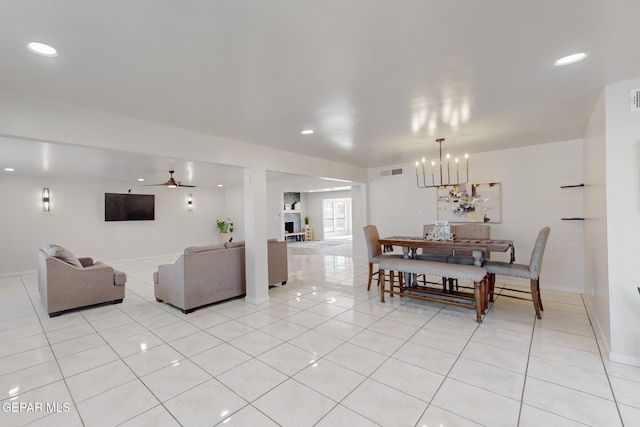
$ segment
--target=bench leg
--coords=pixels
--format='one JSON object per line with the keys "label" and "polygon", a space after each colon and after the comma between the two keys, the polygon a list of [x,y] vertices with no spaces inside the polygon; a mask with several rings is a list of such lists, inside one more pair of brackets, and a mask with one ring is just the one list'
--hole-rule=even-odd
{"label": "bench leg", "polygon": [[476,313],[477,317],[476,318],[476,323],[482,323],[483,305],[483,297],[482,299],[483,289],[482,282],[474,282],[474,297]]}
{"label": "bench leg", "polygon": [[488,307],[488,284],[486,274],[485,277],[481,280],[481,284],[482,306],[482,314],[485,314],[485,311]]}
{"label": "bench leg", "polygon": [[489,287],[488,291],[489,295],[489,300],[490,302],[494,302],[494,298],[495,280],[495,274],[490,273],[488,274],[489,280]]}

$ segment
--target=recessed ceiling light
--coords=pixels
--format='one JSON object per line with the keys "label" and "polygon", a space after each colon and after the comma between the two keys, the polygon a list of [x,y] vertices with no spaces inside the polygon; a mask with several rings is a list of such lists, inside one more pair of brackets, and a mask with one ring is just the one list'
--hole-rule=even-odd
{"label": "recessed ceiling light", "polygon": [[54,57],[58,55],[56,49],[49,45],[43,43],[35,42],[30,42],[27,46],[31,51],[42,56],[50,57]]}
{"label": "recessed ceiling light", "polygon": [[223,184],[219,184],[216,186],[220,187],[223,187]]}
{"label": "recessed ceiling light", "polygon": [[576,63],[583,60],[588,56],[586,52],[582,52],[566,56],[557,60],[555,63],[556,66],[562,66],[571,64]]}
{"label": "recessed ceiling light", "polygon": [[6,167],[8,168],[4,168],[4,171],[9,172],[14,172],[15,170],[16,169],[12,168]]}
{"label": "recessed ceiling light", "polygon": [[137,179],[139,182],[143,182],[144,180],[144,178],[139,178]]}
{"label": "recessed ceiling light", "polygon": [[314,130],[310,129],[306,129],[308,130],[304,130],[300,133],[304,135],[309,135],[314,133]]}

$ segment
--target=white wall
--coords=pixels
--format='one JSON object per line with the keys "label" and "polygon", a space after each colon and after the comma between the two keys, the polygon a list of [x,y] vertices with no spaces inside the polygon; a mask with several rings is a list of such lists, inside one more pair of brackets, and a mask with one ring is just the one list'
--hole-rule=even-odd
{"label": "white wall", "polygon": [[[470,159],[470,181],[475,182],[501,182],[502,192],[502,223],[492,225],[492,237],[514,240],[517,262],[528,264],[533,246],[539,230],[544,226],[551,226],[551,234],[545,253],[541,278],[541,288],[561,290],[571,292],[582,292],[584,287],[583,243],[583,221],[561,221],[561,217],[582,216],[582,196],[580,191],[559,189],[563,186],[582,183],[582,141],[574,140],[475,154]],[[415,182],[415,165],[403,164],[404,175],[392,177],[379,177],[380,168],[369,170],[369,222],[378,226],[381,235],[421,235],[423,224],[431,223],[437,219],[436,198],[436,189],[417,189]],[[492,253],[492,259],[506,260],[506,254]],[[509,282],[528,286],[528,282],[513,279]]]}
{"label": "white wall", "polygon": [[610,331],[609,286],[608,273],[607,220],[606,176],[605,159],[606,137],[604,91],[603,91],[593,113],[585,133],[583,151],[585,184],[584,193],[585,227],[585,298],[593,318],[596,331],[609,351],[611,336]]}
{"label": "white wall", "polygon": [[630,112],[629,93],[631,89],[640,88],[640,78],[609,85],[605,89],[606,121],[606,172],[608,261],[611,334],[611,360],[640,365],[640,297],[636,289],[640,282],[640,271],[638,267],[638,244],[640,237],[640,112]]}
{"label": "white wall", "polygon": [[[324,198],[336,198],[340,197],[351,198],[351,191],[345,191],[317,192],[312,193],[303,191],[314,189],[328,188],[336,185],[336,181],[329,181],[312,177],[302,176],[292,176],[291,179],[281,179],[268,182],[267,189],[267,223],[268,233],[270,237],[279,237],[281,240],[284,232],[284,224],[282,219],[283,207],[283,194],[286,192],[301,192],[301,219],[308,215],[310,219],[310,226],[313,230],[313,234],[314,240],[322,240],[323,236],[322,231],[322,207],[321,200]],[[350,184],[338,183],[339,186],[345,186]]]}
{"label": "white wall", "polygon": [[[36,250],[49,242],[64,246],[78,256],[88,256],[104,261],[113,261],[181,253],[186,246],[217,243],[218,236],[215,226],[215,218],[224,215],[225,190],[200,188],[180,189],[169,189],[162,187],[144,187],[132,188],[132,193],[155,194],[155,221],[104,222],[104,192],[126,193],[129,189],[119,182],[94,181],[82,179],[9,176],[4,175],[0,183],[0,193],[5,201],[0,212],[0,233],[3,243],[0,247],[0,274],[36,270]],[[41,193],[43,186],[51,189],[51,212],[42,212]],[[194,211],[187,212],[186,195],[192,192],[194,199]]]}
{"label": "white wall", "polygon": [[224,203],[221,207],[225,212],[225,218],[218,218],[221,219],[229,218],[234,224],[234,231],[231,236],[235,242],[245,240],[245,234],[246,228],[244,222],[244,187],[230,187],[225,190],[226,198]]}
{"label": "white wall", "polygon": [[[324,240],[323,221],[323,200],[328,199],[351,199],[351,190],[346,190],[344,191],[319,192],[305,193],[306,201],[306,212],[310,219],[310,225],[313,230],[313,236],[314,240]],[[351,218],[349,218],[349,227],[351,227]],[[352,212],[348,212],[350,216]]]}

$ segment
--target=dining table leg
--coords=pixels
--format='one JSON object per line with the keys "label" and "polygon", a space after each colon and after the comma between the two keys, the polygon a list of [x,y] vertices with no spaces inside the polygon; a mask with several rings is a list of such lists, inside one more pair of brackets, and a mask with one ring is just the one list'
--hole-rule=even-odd
{"label": "dining table leg", "polygon": [[482,267],[484,264],[483,251],[481,250],[472,250],[472,255],[474,259],[474,265],[480,267]]}
{"label": "dining table leg", "polygon": [[[414,288],[418,286],[418,280],[416,272],[412,274],[406,273],[407,279],[407,285],[408,287],[412,287]],[[415,247],[411,247],[410,250],[411,252],[409,258],[413,259],[417,259],[417,248]]]}
{"label": "dining table leg", "polygon": [[403,257],[404,259],[408,259],[411,258],[410,253],[409,255],[410,249],[410,248],[406,246],[403,246],[402,249],[403,253]]}

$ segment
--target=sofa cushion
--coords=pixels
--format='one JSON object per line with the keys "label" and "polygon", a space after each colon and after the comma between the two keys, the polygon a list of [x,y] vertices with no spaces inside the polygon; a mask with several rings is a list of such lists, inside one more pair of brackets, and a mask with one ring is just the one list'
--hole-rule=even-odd
{"label": "sofa cushion", "polygon": [[82,264],[74,254],[70,251],[58,245],[54,244],[48,244],[41,249],[49,256],[57,258],[69,264],[78,268],[82,268]]}
{"label": "sofa cushion", "polygon": [[185,254],[192,253],[196,253],[208,251],[213,250],[224,249],[226,245],[220,244],[218,245],[196,246],[187,247],[184,251]]}

